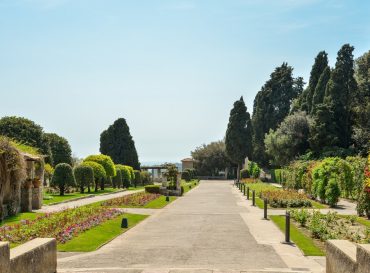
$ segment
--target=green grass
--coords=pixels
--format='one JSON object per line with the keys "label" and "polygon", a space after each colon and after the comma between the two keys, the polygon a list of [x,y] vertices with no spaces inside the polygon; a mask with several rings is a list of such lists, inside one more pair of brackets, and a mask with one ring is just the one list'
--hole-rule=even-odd
{"label": "green grass", "polygon": [[357,217],[356,221],[361,224],[369,228],[370,228],[370,220],[366,219],[362,217]]}
{"label": "green grass", "polygon": [[[196,180],[192,180],[188,182],[187,183],[184,179],[181,183],[181,187],[182,185],[184,189],[184,194],[191,190],[192,189],[199,185],[199,182]],[[195,184],[196,182],[196,186]],[[191,185],[191,189],[190,187]]]}
{"label": "green grass", "polygon": [[14,140],[11,140],[11,144],[17,148],[19,150],[24,153],[26,153],[37,156],[40,154],[37,148],[32,147],[28,145],[24,144]]}
{"label": "green grass", "polygon": [[16,224],[20,222],[22,220],[33,220],[37,217],[43,215],[43,213],[25,212],[24,213],[20,213],[14,216],[12,216],[5,218],[1,223],[0,221],[0,226],[7,224],[8,225]]}
{"label": "green grass", "polygon": [[170,198],[169,202],[166,201],[166,197],[164,196],[160,196],[160,197],[150,202],[144,206],[144,208],[159,209],[164,207],[176,199],[176,197],[174,196],[170,196]]}
{"label": "green grass", "polygon": [[[109,220],[100,225],[93,228],[83,233],[69,241],[64,244],[58,244],[57,248],[58,251],[73,252],[85,252],[94,251],[126,231],[130,228],[134,226],[147,217],[147,215],[129,214],[125,214],[123,215],[111,220]],[[129,226],[128,229],[121,228],[121,224],[122,218],[127,218]]]}
{"label": "green grass", "polygon": [[[304,254],[306,256],[325,256],[325,255],[324,251],[319,248],[319,247],[315,245],[314,240],[300,231],[293,223],[291,223],[290,230],[290,235],[292,240],[301,250]],[[274,216],[270,216],[270,218],[279,228],[282,232],[285,232],[285,216],[280,216],[276,215]]]}
{"label": "green grass", "polygon": [[100,190],[97,192],[92,191],[91,193],[86,193],[88,192],[83,193],[79,193],[79,192],[65,194],[64,196],[60,196],[59,194],[50,194],[44,193],[44,197],[43,204],[48,205],[63,202],[69,200],[77,199],[83,197],[85,197],[93,195],[98,195],[106,193],[113,193],[123,189],[105,188],[104,190]]}

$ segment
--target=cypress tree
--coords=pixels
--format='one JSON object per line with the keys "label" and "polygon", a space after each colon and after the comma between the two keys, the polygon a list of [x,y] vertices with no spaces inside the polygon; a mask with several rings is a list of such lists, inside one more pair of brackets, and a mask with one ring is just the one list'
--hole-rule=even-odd
{"label": "cypress tree", "polygon": [[234,163],[238,165],[238,169],[237,176],[239,181],[240,169],[243,161],[248,154],[251,154],[251,150],[247,149],[251,147],[251,139],[250,137],[252,128],[250,128],[246,125],[250,124],[250,115],[247,110],[242,96],[241,98],[234,103],[234,106],[230,113],[229,121],[226,133],[225,142],[226,148],[226,152],[228,156]]}
{"label": "cypress tree", "polygon": [[313,102],[313,98],[315,91],[316,87],[323,72],[328,66],[328,62],[327,53],[324,51],[320,51],[316,57],[310,73],[309,84],[307,88],[303,94],[301,110],[305,111],[309,114],[312,110]]}
{"label": "cypress tree", "polygon": [[279,67],[277,67],[271,75],[269,79],[257,94],[254,101],[252,124],[253,130],[253,159],[263,165],[268,164],[268,159],[265,152],[264,143],[265,134],[269,132],[270,129],[275,130],[279,124],[283,121],[285,117],[289,114],[292,102],[295,99],[301,94],[303,85],[303,80],[300,76],[295,80],[292,75],[293,68],[286,63],[284,63]]}
{"label": "cypress tree", "polygon": [[135,169],[140,169],[140,164],[138,160],[138,156],[133,138],[132,137],[128,126],[124,118],[119,118],[106,130],[101,133],[100,140],[100,151],[102,154],[109,155],[116,164],[119,164],[131,166]]}
{"label": "cypress tree", "polygon": [[323,102],[325,96],[325,92],[327,84],[330,78],[331,71],[329,66],[327,66],[321,75],[317,84],[315,90],[312,100],[311,115],[314,116],[317,109],[317,106]]}
{"label": "cypress tree", "polygon": [[348,148],[351,143],[351,104],[352,98],[356,92],[357,86],[354,76],[354,64],[353,53],[354,47],[346,43],[338,52],[336,64],[331,74],[331,76],[326,88],[324,103],[329,107],[333,113],[333,118],[332,122],[335,123],[336,136],[339,138],[338,146],[344,148]]}

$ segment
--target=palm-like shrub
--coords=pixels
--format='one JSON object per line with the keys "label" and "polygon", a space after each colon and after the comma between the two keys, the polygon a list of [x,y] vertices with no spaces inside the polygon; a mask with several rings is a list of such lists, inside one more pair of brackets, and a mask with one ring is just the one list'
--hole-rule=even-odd
{"label": "palm-like shrub", "polygon": [[90,188],[94,186],[94,172],[92,166],[80,165],[74,168],[74,174],[76,181],[77,185],[80,189],[80,192],[83,193],[86,186],[88,189],[89,194],[91,192]]}
{"label": "palm-like shrub", "polygon": [[99,183],[104,183],[104,179],[106,178],[106,174],[105,170],[101,164],[91,161],[85,161],[80,165],[85,166],[89,166],[93,169],[95,186],[95,192],[97,192]]}
{"label": "palm-like shrub", "polygon": [[61,164],[56,165],[55,169],[51,183],[51,186],[58,187],[60,192],[60,195],[63,196],[66,188],[69,186],[73,186],[72,187],[76,186],[76,183],[72,168],[69,164],[63,163],[59,163]]}

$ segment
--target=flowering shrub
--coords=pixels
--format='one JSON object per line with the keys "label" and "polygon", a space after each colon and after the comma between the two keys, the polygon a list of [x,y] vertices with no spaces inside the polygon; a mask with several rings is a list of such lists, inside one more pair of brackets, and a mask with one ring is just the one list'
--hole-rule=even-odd
{"label": "flowering shrub", "polygon": [[117,209],[106,208],[102,207],[84,206],[79,208],[69,209],[59,212],[47,214],[38,217],[34,220],[22,220],[21,223],[12,225],[5,225],[0,228],[0,241],[8,241],[17,244],[21,244],[38,237],[55,237],[58,243],[64,243],[81,233],[106,221],[114,218],[124,213]]}
{"label": "flowering shrub", "polygon": [[262,196],[263,198],[267,198],[269,205],[274,208],[284,208],[289,207],[293,208],[302,207],[311,207],[312,205],[311,201],[307,198],[305,194],[302,194],[294,191],[288,190],[264,190],[266,191],[262,191]]}
{"label": "flowering shrub", "polygon": [[102,206],[131,206],[133,207],[144,206],[151,201],[155,200],[161,196],[160,194],[156,194],[141,192],[143,193],[140,193],[132,194],[108,200],[102,203]]}
{"label": "flowering shrub", "polygon": [[357,217],[353,216],[342,217],[338,216],[336,212],[328,212],[327,214],[323,214],[319,211],[313,210],[311,213],[306,210],[292,210],[291,213],[292,219],[297,222],[300,223],[301,227],[305,227],[310,233],[313,238],[318,239],[325,241],[329,239],[343,239],[352,241],[358,243],[370,243],[370,234],[368,228],[360,224],[356,223]]}

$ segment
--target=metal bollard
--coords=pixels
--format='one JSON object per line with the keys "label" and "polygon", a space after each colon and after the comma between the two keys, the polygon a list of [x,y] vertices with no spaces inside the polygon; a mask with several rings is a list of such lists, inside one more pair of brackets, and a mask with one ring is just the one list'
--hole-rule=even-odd
{"label": "metal bollard", "polygon": [[246,186],[247,185],[243,184],[243,194],[245,197],[246,193]]}
{"label": "metal bollard", "polygon": [[264,219],[267,220],[268,219],[267,216],[267,206],[268,208],[267,198],[264,198]]}
{"label": "metal bollard", "polygon": [[247,200],[251,199],[250,198],[250,189],[251,188],[247,187]]}
{"label": "metal bollard", "polygon": [[255,190],[252,190],[252,206],[255,206]]}
{"label": "metal bollard", "polygon": [[166,201],[169,202],[170,200],[169,195],[166,196]]}
{"label": "metal bollard", "polygon": [[128,228],[128,219],[127,218],[123,218],[121,224],[121,228]]}
{"label": "metal bollard", "polygon": [[285,233],[285,243],[290,243],[290,212],[288,211],[286,211],[286,218]]}

